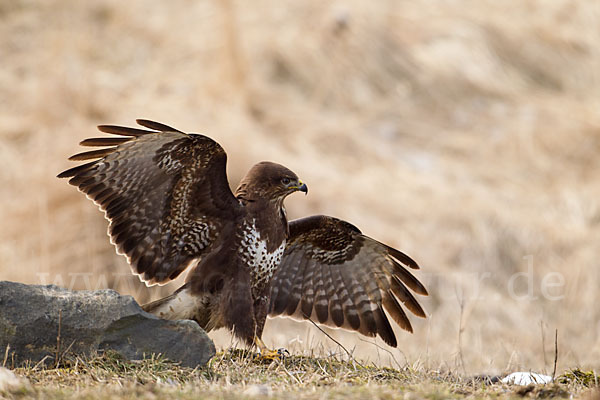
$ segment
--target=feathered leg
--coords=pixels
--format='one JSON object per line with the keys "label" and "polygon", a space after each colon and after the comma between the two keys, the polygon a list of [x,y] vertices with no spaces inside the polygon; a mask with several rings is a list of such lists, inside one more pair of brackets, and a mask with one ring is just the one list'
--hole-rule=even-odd
{"label": "feathered leg", "polygon": [[290,353],[285,349],[269,349],[262,340],[262,334],[268,313],[269,305],[269,299],[268,295],[270,292],[270,285],[267,285],[258,295],[254,302],[254,313],[256,324],[254,343],[259,349],[261,354],[261,358],[273,360],[274,359],[281,359],[286,353]]}
{"label": "feathered leg", "polygon": [[[250,280],[249,277],[241,276],[232,276],[225,284],[221,296],[221,307],[220,311],[225,326],[229,328],[235,336],[245,341],[246,345],[253,346],[256,326],[251,291],[249,284]],[[242,275],[247,274],[247,272],[240,269],[238,275]]]}

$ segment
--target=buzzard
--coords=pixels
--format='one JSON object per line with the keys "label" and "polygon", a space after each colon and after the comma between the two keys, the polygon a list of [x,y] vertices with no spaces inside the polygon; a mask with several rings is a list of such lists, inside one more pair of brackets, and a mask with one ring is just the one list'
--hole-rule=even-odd
{"label": "buzzard", "polygon": [[118,136],[86,139],[79,144],[101,148],[73,155],[70,160],[80,161],[93,160],[60,173],[58,177],[67,178],[99,206],[109,221],[108,233],[119,254],[125,255],[132,269],[147,285],[164,284],[191,268],[182,287],[167,297],[143,306],[145,310],[165,319],[193,319],[207,331],[225,326],[247,344],[258,346],[262,353],[269,353],[261,338],[267,316],[288,316],[298,319],[309,319],[331,327],[352,330],[371,337],[378,335],[389,345],[395,347],[397,343],[388,315],[403,329],[413,332],[403,306],[419,317],[426,317],[425,313],[411,292],[427,296],[426,288],[407,270],[419,268],[416,262],[404,253],[364,235],[350,223],[332,217],[319,215],[288,221],[283,203],[287,196],[298,191],[307,193],[307,187],[294,172],[279,164],[264,161],[253,166],[232,194],[226,174],[226,153],[216,141],[199,134],[187,134],[164,124],[147,120],[136,120],[144,129],[107,125],[98,126],[100,131]]}

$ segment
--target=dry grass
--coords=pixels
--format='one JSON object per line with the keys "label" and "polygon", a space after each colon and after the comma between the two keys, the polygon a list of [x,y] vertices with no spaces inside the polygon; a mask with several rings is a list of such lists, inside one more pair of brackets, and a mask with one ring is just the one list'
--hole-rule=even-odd
{"label": "dry grass", "polygon": [[493,382],[487,377],[462,378],[452,374],[412,368],[395,369],[363,364],[334,355],[328,357],[294,356],[271,362],[258,360],[253,353],[236,350],[220,353],[201,369],[183,368],[157,357],[137,362],[128,362],[111,353],[86,359],[79,358],[67,361],[57,368],[47,370],[30,367],[15,369],[16,374],[26,379],[23,385],[2,393],[10,398],[168,398],[246,398],[259,397],[312,399],[375,398],[402,398],[406,399],[427,398],[521,398],[525,396],[533,398],[570,398],[591,392],[598,387],[597,382],[573,381],[557,384],[520,387]]}
{"label": "dry grass", "polygon": [[[559,372],[571,367],[600,368],[600,312],[598,295],[600,240],[600,172],[597,159],[600,148],[600,3],[594,0],[494,0],[385,2],[257,1],[174,1],[149,4],[144,1],[0,1],[0,222],[0,278],[31,283],[54,283],[78,289],[111,287],[145,301],[175,287],[146,289],[131,275],[124,259],[115,255],[105,235],[106,222],[91,203],[54,175],[70,165],[66,159],[99,123],[130,124],[138,117],[160,120],[184,130],[205,132],[221,143],[229,154],[228,172],[233,186],[253,163],[265,159],[283,162],[310,185],[310,195],[291,198],[286,204],[291,218],[320,212],[348,219],[368,234],[406,251],[422,264],[421,277],[432,295],[423,302],[431,318],[415,322],[415,335],[399,333],[399,350],[378,347],[347,332],[330,331],[363,362],[456,371],[462,375],[518,370],[552,371],[554,329],[559,331]],[[276,319],[267,324],[265,341],[301,355],[306,349],[336,346],[309,325]],[[230,337],[223,331],[212,334],[219,346],[230,346]]]}

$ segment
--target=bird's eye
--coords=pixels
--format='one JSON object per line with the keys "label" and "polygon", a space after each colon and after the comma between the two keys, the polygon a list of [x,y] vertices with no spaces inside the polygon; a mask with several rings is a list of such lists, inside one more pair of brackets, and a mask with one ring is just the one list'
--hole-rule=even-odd
{"label": "bird's eye", "polygon": [[285,177],[284,179],[283,177],[281,181],[283,185],[289,185],[291,181],[289,178]]}

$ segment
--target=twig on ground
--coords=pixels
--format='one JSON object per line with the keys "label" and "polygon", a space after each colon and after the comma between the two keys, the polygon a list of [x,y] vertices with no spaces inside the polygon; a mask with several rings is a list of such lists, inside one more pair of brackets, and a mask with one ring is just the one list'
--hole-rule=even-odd
{"label": "twig on ground", "polygon": [[73,345],[74,345],[75,341],[74,339],[69,346],[65,349],[66,350],[61,353],[63,354],[60,354],[60,357],[63,358],[63,356],[67,354],[70,350]]}
{"label": "twig on ground", "polygon": [[[381,346],[374,342],[364,339],[360,336],[357,338],[361,341],[372,344],[374,346],[388,353],[392,358],[392,359],[397,366],[398,368],[402,368],[402,367],[396,359],[391,351]],[[405,358],[405,361],[407,361],[406,356],[400,351],[401,355],[402,353]]]}
{"label": "twig on ground", "polygon": [[464,329],[463,320],[465,304],[464,299],[461,295],[459,299],[458,290],[456,293],[457,299],[459,303],[460,309],[459,323],[458,338],[458,352],[459,360],[464,374],[466,374],[466,369],[462,352],[462,334]]}
{"label": "twig on ground", "polygon": [[543,320],[540,320],[541,335],[542,343],[542,351],[543,357],[544,369],[546,368],[547,364],[546,352],[545,345],[545,338],[544,329]]}
{"label": "twig on ground", "polygon": [[10,346],[11,345],[7,344],[4,357],[2,366],[5,367],[8,359],[9,349],[10,351]]}
{"label": "twig on ground", "polygon": [[558,350],[557,338],[558,334],[558,329],[556,329],[555,332],[555,347],[554,364],[552,377],[552,381],[556,380],[555,379],[557,366]]}
{"label": "twig on ground", "polygon": [[55,368],[59,366],[58,365],[60,360],[60,356],[61,336],[62,314],[62,310],[59,310],[58,329],[57,337],[56,339],[57,343],[56,345],[55,364]]}
{"label": "twig on ground", "polygon": [[289,371],[287,369],[283,363],[281,363],[281,365],[284,371],[290,378],[296,382],[296,383],[300,384],[304,383],[300,380],[300,378],[295,376]]}
{"label": "twig on ground", "polygon": [[326,336],[344,350],[347,354],[355,363],[364,368],[364,366],[354,359],[354,358],[351,352],[346,349],[340,342],[336,340],[319,326],[310,318],[307,318],[312,324]]}
{"label": "twig on ground", "polygon": [[44,364],[47,359],[51,357],[48,355],[46,355],[34,366],[32,370],[35,371],[39,366]]}

